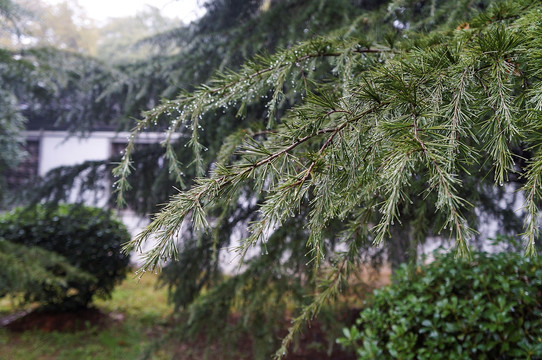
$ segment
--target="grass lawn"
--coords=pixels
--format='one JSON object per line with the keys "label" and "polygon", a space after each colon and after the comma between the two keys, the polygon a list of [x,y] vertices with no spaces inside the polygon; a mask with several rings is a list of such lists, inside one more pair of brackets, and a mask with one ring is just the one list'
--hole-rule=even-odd
{"label": "grass lawn", "polygon": [[[129,360],[137,359],[142,351],[164,331],[167,319],[173,308],[167,304],[167,294],[166,289],[155,290],[156,275],[147,274],[140,280],[130,276],[114,290],[112,299],[95,301],[95,306],[110,317],[106,326],[95,326],[87,324],[86,329],[74,332],[44,332],[40,330],[36,330],[21,332],[12,332],[0,327],[0,360],[51,360],[55,359],[70,360],[100,359]],[[0,317],[14,311],[8,299],[0,299]],[[170,359],[171,355],[165,349],[154,354],[153,359]]]}
{"label": "grass lawn", "polygon": [[[163,288],[159,290],[155,289],[157,275],[146,273],[141,280],[130,276],[116,288],[110,300],[96,300],[94,305],[107,317],[106,325],[87,325],[84,330],[73,332],[46,332],[38,330],[14,332],[0,326],[0,360],[138,360],[141,354],[174,328],[176,321],[183,321],[180,317],[171,318],[173,306],[167,304],[167,290]],[[160,342],[150,358],[154,360],[176,359],[181,360],[195,360],[210,359],[215,360],[252,359],[252,351],[250,339],[242,337],[236,342],[228,341],[226,347],[219,342],[208,343],[203,334],[191,340],[174,337]],[[301,347],[297,356],[293,353],[286,359],[327,359],[327,343],[320,338],[325,335],[319,333],[318,326],[313,326],[310,331],[305,331],[300,341]],[[366,271],[361,271],[359,280],[377,287],[389,282],[389,275],[386,271],[376,274]],[[10,303],[9,298],[0,299],[0,319],[17,311]],[[366,296],[368,290],[361,286],[361,294],[353,293],[345,296],[355,305],[359,305],[359,301]],[[325,346],[321,351],[314,347]],[[310,356],[299,355],[310,352]]]}

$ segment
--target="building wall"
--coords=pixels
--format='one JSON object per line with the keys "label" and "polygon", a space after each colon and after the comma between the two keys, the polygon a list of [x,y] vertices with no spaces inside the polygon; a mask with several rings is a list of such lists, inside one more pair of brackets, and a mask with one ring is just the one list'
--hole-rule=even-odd
{"label": "building wall", "polygon": [[87,138],[80,138],[74,137],[66,138],[66,134],[62,132],[46,132],[40,139],[40,151],[38,175],[43,176],[49,171],[57,167],[75,165],[90,160],[104,160],[110,157],[111,138],[102,134],[94,134]]}
{"label": "building wall", "polygon": [[[39,176],[43,176],[49,171],[58,166],[67,166],[79,164],[91,160],[104,160],[110,158],[113,154],[112,152],[123,148],[127,144],[127,140],[130,134],[126,132],[98,131],[91,133],[88,137],[81,138],[64,131],[28,131],[25,133],[26,139],[39,142],[39,159],[37,172]],[[143,133],[138,136],[136,143],[141,144],[147,144],[160,143],[165,137],[163,133]]]}

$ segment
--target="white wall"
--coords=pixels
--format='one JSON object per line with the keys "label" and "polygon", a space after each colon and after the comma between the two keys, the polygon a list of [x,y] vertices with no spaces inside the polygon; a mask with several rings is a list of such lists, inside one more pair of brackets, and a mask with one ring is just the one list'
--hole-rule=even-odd
{"label": "white wall", "polygon": [[87,138],[75,138],[77,137],[66,138],[66,134],[62,132],[57,133],[49,132],[41,136],[40,149],[40,157],[38,173],[41,177],[49,171],[56,167],[74,165],[90,160],[102,160],[107,159],[110,155],[110,149],[111,139],[107,137],[97,135]]}

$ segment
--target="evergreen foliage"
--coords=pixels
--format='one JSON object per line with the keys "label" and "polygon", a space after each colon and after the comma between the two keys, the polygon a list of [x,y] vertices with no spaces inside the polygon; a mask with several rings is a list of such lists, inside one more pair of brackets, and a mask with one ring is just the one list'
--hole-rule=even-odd
{"label": "evergreen foliage", "polygon": [[381,290],[375,291],[374,295],[365,305],[355,326],[344,330],[344,336],[338,341],[354,350],[359,359],[528,359],[540,359],[542,352],[542,304],[539,296],[542,290],[542,270],[540,258],[528,258],[515,251],[504,251],[494,254],[483,252],[473,252],[470,259],[457,259],[450,253],[438,254],[433,262],[428,265],[421,265],[414,274],[409,274],[405,266],[396,273],[394,284]]}
{"label": "evergreen foliage", "polygon": [[[73,133],[84,134],[111,124],[111,122],[126,113],[119,106],[123,93],[104,97],[100,97],[111,80],[113,70],[107,66],[92,58],[71,52],[50,48],[37,48],[25,50],[21,52],[13,50],[1,50],[0,82],[3,90],[15,100],[14,110],[29,122],[28,126],[32,129],[66,129]],[[114,129],[119,125],[112,125]]]}
{"label": "evergreen foliage", "polygon": [[[186,252],[199,247],[217,255],[232,239],[218,229],[230,224],[235,209],[255,203],[256,212],[238,227],[249,226],[246,238],[237,244],[242,261],[252,247],[273,248],[272,237],[297,217],[303,219],[304,233],[290,241],[306,245],[303,272],[314,275],[315,295],[294,323],[277,356],[283,353],[302,322],[312,318],[324,304],[334,299],[360,260],[360,249],[370,244],[394,247],[397,239],[406,238],[404,252],[415,258],[417,244],[430,237],[453,238],[457,254],[468,257],[468,244],[476,238],[478,222],[484,213],[502,220],[502,203],[508,190],[518,190],[525,198],[523,209],[524,230],[509,227],[502,230],[523,234],[527,254],[533,256],[539,229],[538,216],[541,171],[540,144],[541,42],[540,3],[527,0],[512,2],[459,2],[459,18],[442,18],[453,2],[396,1],[393,5],[405,8],[400,18],[378,12],[352,19],[348,27],[248,61],[237,71],[219,71],[211,81],[172,100],[166,100],[146,114],[137,126],[116,173],[120,201],[129,184],[135,136],[142,130],[168,121],[167,138],[178,132],[192,150],[197,179],[173,197],[126,250],[138,249],[150,238],[158,242],[146,255],[145,269],[153,269],[169,259],[183,258]],[[215,162],[207,166],[204,137],[221,113],[234,111],[242,124],[225,139]],[[173,177],[183,179],[182,167],[172,141],[166,140],[164,154]],[[190,309],[204,315],[197,306],[207,299],[203,293]],[[265,103],[264,122],[257,110]],[[318,269],[327,269],[328,277],[318,276]],[[368,31],[377,23],[380,31]],[[427,6],[433,6],[425,20]],[[415,29],[398,31],[411,25]],[[347,251],[338,251],[337,244]]]}
{"label": "evergreen foliage", "polygon": [[[539,46],[538,27],[525,24],[539,11],[535,4],[528,2],[522,6],[515,6],[502,18],[503,5],[490,9],[500,17],[485,13],[476,18],[469,30],[453,30],[425,36],[416,34],[393,46],[373,46],[361,43],[359,38],[314,39],[268,57],[249,62],[237,73],[220,74],[209,84],[149,111],[134,131],[134,137],[143,127],[152,126],[164,113],[172,117],[168,136],[185,124],[192,130],[188,145],[194,149],[195,163],[200,166],[203,146],[198,140],[203,114],[238,104],[240,116],[250,102],[268,96],[268,132],[261,141],[250,137],[250,131],[242,129],[248,135],[235,137],[238,144],[227,143],[223,150],[240,149],[235,162],[218,162],[209,177],[200,179],[191,189],[176,196],[135,244],[144,241],[151,233],[160,232],[164,244],[150,254],[148,266],[157,265],[160,255],[172,255],[164,250],[185,216],[190,214],[197,229],[205,229],[205,207],[230,200],[246,179],[256,179],[256,192],[264,191],[267,195],[261,210],[264,216],[253,227],[253,234],[246,242],[247,247],[255,243],[270,228],[278,225],[308,197],[313,211],[309,223],[316,260],[321,254],[318,238],[328,219],[361,216],[377,220],[371,231],[374,243],[379,243],[385,239],[394,220],[399,220],[399,206],[412,201],[409,189],[420,183],[427,187],[425,196],[441,216],[432,228],[435,233],[449,229],[456,239],[458,251],[466,254],[466,241],[473,236],[465,214],[474,207],[458,194],[472,168],[492,176],[496,185],[501,186],[519,173],[528,183],[524,189],[533,191],[527,199],[526,210],[536,206],[536,161],[528,159],[525,165],[518,151],[532,151],[536,144],[532,141],[539,103],[536,59]],[[275,107],[282,98],[285,80],[290,80],[301,91],[306,91],[304,102],[281,118],[281,124],[275,126]],[[332,58],[337,80],[330,84],[309,85],[311,68],[305,67],[314,58]],[[529,212],[526,235],[529,239],[529,252],[533,251],[536,232],[536,212]],[[119,176],[128,174],[132,142],[122,163],[117,169]],[[166,141],[166,156],[175,165],[175,154]],[[315,138],[323,138],[318,146],[308,149],[306,143]],[[122,190],[128,184],[123,176],[118,183]],[[304,152],[296,154],[298,146]],[[517,166],[529,167],[531,172]]]}
{"label": "evergreen foliage", "polygon": [[[26,300],[39,302],[51,308],[60,309],[86,307],[91,302],[94,295],[105,298],[110,295],[115,285],[126,276],[129,257],[120,252],[122,244],[129,240],[130,236],[123,224],[113,218],[111,214],[96,208],[85,207],[80,205],[61,205],[53,208],[39,205],[28,208],[19,208],[3,216],[0,220],[0,238],[6,251],[2,256],[12,258],[11,262],[16,262],[17,256],[23,254],[28,261],[34,253],[41,257],[50,252],[55,254],[49,262],[45,262],[39,267],[54,268],[48,271],[61,278],[50,282],[47,277],[39,282],[39,286],[34,285],[36,281],[31,278],[31,286],[22,288]],[[23,281],[26,274],[37,271],[31,268],[19,275]],[[73,275],[74,269],[78,270],[77,276]],[[21,250],[23,245],[27,247],[26,251]],[[11,252],[12,246],[17,252]],[[70,266],[65,265],[66,260]],[[24,261],[21,266],[26,266]],[[21,281],[21,287],[25,283]]]}
{"label": "evergreen foliage", "polygon": [[[13,96],[9,93],[0,88],[0,149],[3,149],[0,153],[0,175],[13,168],[23,159],[25,154],[23,146],[24,140],[21,136],[25,124],[25,120],[16,109],[16,102]],[[5,196],[4,192],[5,186],[1,177],[0,179],[0,201]]]}
{"label": "evergreen foliage", "polygon": [[[322,269],[313,272],[307,262],[305,242],[299,239],[306,239],[306,231],[299,224],[303,222],[302,215],[290,219],[286,225],[273,233],[261,251],[261,256],[253,256],[245,262],[241,272],[237,274],[223,274],[216,260],[212,235],[204,236],[193,242],[185,241],[178,247],[179,259],[164,267],[160,279],[161,285],[168,287],[170,298],[179,314],[187,318],[178,325],[173,335],[175,340],[189,339],[205,334],[207,341],[218,342],[227,349],[238,339],[251,339],[253,359],[268,359],[279,346],[285,331],[290,325],[290,313],[298,307],[306,307],[305,311],[295,324],[298,330],[302,330],[305,318],[319,313],[320,326],[327,329],[325,336],[318,345],[324,348],[321,352],[331,352],[334,346],[333,342],[340,332],[341,323],[348,312],[348,303],[324,302],[328,298],[336,296],[339,288],[345,291],[348,280],[346,276],[347,267],[353,264],[333,264],[343,268],[338,274],[332,269]],[[384,256],[382,249],[373,249],[370,244],[365,244],[356,250],[363,255],[349,254],[351,261],[367,266],[381,264]],[[254,214],[254,208],[240,210],[231,221],[244,223],[249,220],[240,214]],[[228,225],[216,230],[222,244],[226,242],[229,235]],[[355,296],[362,296],[367,289],[362,280],[357,281],[363,285],[356,289]],[[330,238],[337,227],[331,227],[325,231]],[[321,293],[319,302],[314,302],[314,293]],[[292,331],[291,340],[297,340]]]}
{"label": "evergreen foliage", "polygon": [[[231,24],[218,10],[224,8],[209,2],[208,6],[216,9],[208,13],[201,21],[154,36],[140,42],[141,46],[152,46],[147,58],[125,63],[108,63],[69,52],[52,49],[34,49],[22,51],[7,51],[0,70],[0,79],[3,83],[2,87],[12,94],[18,114],[26,118],[31,129],[67,129],[74,134],[85,134],[94,129],[126,129],[132,126],[134,117],[139,117],[142,110],[154,107],[161,98],[172,98],[181,91],[193,89],[194,84],[206,82],[216,69],[238,69],[246,56],[273,51],[278,47],[286,47],[299,40],[310,38],[317,31],[329,31],[347,23],[362,10],[346,1],[332,3],[319,1],[301,3],[289,0],[279,2],[266,10],[261,10],[251,2],[239,2],[237,10],[248,15]],[[131,208],[142,215],[156,211],[156,203],[163,203],[174,193],[173,186],[178,186],[179,178],[168,173],[168,166],[162,166],[160,151],[142,149],[136,157],[142,160],[134,162],[134,173],[138,175],[126,199]],[[200,139],[209,150],[203,155],[205,164],[212,163],[221,144],[216,139],[224,138],[240,127],[246,126],[265,112],[263,103],[252,109],[252,115],[244,119],[236,118],[237,110],[216,114],[213,119],[218,125],[201,134]],[[55,194],[64,193],[66,201],[70,195],[67,189],[76,188],[88,169],[80,167],[77,175],[74,169],[51,174],[44,180],[35,179],[26,187],[25,200],[35,202],[46,200],[43,189],[63,188]],[[188,165],[192,162],[191,155],[181,143],[173,146],[181,162]],[[195,175],[194,167],[184,167],[182,180],[189,184]],[[109,162],[86,164],[98,173]],[[159,122],[156,130],[167,128],[167,122]],[[94,184],[87,180],[88,189]],[[94,183],[99,190],[101,183]]]}
{"label": "evergreen foliage", "polygon": [[[15,167],[24,156],[22,144],[23,140],[19,135],[24,128],[24,119],[18,111],[16,99],[12,93],[6,90],[4,84],[0,79],[0,176],[7,170]],[[12,35],[18,33],[17,19],[19,18],[21,10],[17,5],[10,0],[0,0],[0,32]],[[5,196],[3,178],[0,177],[0,203]],[[9,56],[0,48],[0,62],[4,62],[9,61]]]}

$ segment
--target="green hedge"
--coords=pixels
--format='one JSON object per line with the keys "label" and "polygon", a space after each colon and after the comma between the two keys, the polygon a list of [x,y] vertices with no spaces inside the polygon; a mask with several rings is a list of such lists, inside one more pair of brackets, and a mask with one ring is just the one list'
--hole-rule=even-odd
{"label": "green hedge", "polygon": [[[81,205],[63,205],[52,207],[39,205],[34,207],[17,209],[0,218],[0,239],[10,243],[23,245],[30,248],[38,247],[57,254],[68,260],[70,265],[82,272],[80,277],[69,276],[64,282],[43,281],[39,287],[34,281],[32,286],[24,290],[24,297],[29,301],[38,301],[49,307],[56,308],[72,308],[87,307],[91,302],[94,295],[104,298],[108,297],[116,284],[126,276],[129,257],[121,252],[121,245],[129,240],[130,236],[125,226],[114,218],[111,213],[97,208],[86,207]],[[60,277],[67,274],[60,267],[55,274]],[[34,260],[26,258],[26,262]]]}
{"label": "green hedge", "polygon": [[[69,282],[95,282],[96,280],[93,276],[70,265],[69,261],[61,255],[36,247],[29,247],[0,239],[0,280],[0,298],[9,295],[20,302],[30,301],[34,298],[45,298],[52,291],[57,291],[56,297],[61,296],[63,287]],[[27,299],[16,297],[20,294],[27,294]],[[28,297],[28,294],[32,294],[32,298]]]}
{"label": "green hedge", "polygon": [[377,291],[361,313],[354,327],[344,330],[344,337],[337,341],[355,350],[360,359],[542,359],[542,262],[540,258],[529,258],[515,252],[504,252],[493,254],[474,252],[469,260],[456,258],[450,253],[438,255],[432,264],[419,267],[417,273],[409,275],[405,267],[396,274],[394,284]]}

